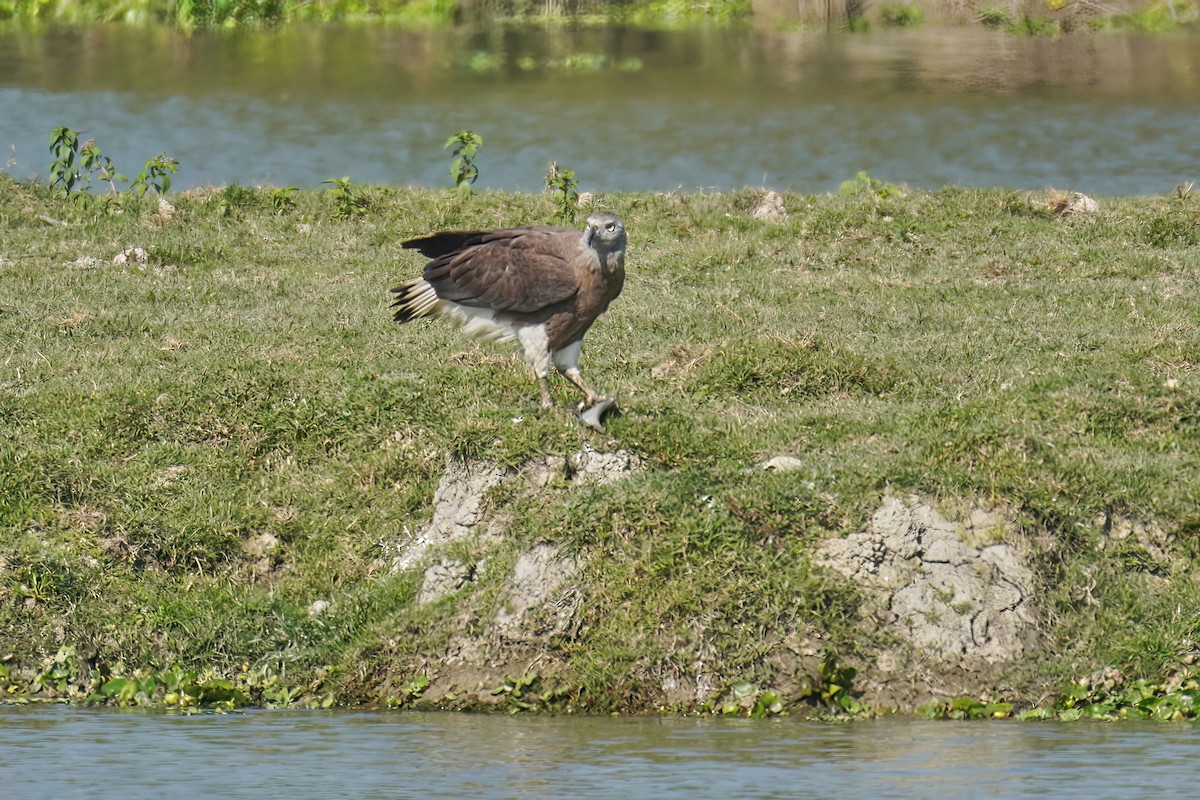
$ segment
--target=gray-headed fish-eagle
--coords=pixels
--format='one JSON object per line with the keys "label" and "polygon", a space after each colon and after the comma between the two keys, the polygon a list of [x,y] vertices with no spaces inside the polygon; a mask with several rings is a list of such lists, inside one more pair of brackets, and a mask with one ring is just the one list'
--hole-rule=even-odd
{"label": "gray-headed fish-eagle", "polygon": [[473,337],[501,341],[517,340],[537,379],[543,407],[553,407],[547,376],[552,365],[586,396],[576,411],[585,423],[601,431],[600,417],[615,404],[615,399],[597,392],[582,378],[579,363],[583,336],[623,289],[626,234],[622,220],[609,212],[592,213],[584,230],[538,225],[484,231],[448,231],[404,241],[402,247],[416,250],[429,259],[421,276],[393,288],[395,320],[401,323],[430,315],[448,318]]}

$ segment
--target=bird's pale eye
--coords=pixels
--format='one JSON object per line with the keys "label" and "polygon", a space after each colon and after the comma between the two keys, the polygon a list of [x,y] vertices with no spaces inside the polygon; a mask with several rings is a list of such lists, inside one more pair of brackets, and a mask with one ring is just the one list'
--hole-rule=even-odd
{"label": "bird's pale eye", "polygon": [[615,223],[610,222],[605,225],[605,230],[610,233],[615,231],[616,227]]}

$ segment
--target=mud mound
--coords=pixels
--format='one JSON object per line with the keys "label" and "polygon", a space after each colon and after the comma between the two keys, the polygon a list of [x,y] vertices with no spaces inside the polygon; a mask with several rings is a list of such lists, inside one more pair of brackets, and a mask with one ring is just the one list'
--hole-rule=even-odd
{"label": "mud mound", "polygon": [[1009,544],[994,541],[1003,530],[1003,517],[979,511],[960,523],[950,522],[929,505],[911,498],[907,503],[888,497],[874,516],[869,530],[827,543],[819,553],[820,560],[874,593],[880,602],[873,612],[907,641],[944,659],[981,659],[990,663],[1018,659],[1036,644],[1036,616],[1032,605],[1033,575]]}
{"label": "mud mound", "polygon": [[[875,514],[868,530],[826,543],[819,553],[818,560],[855,581],[867,594],[866,617],[895,633],[902,646],[893,652],[880,653],[877,666],[883,679],[889,671],[915,672],[914,665],[936,661],[939,669],[979,675],[1000,674],[1004,665],[1025,656],[1037,647],[1038,637],[1033,574],[1016,551],[1001,539],[1007,522],[1002,514],[973,508],[958,522],[949,521],[930,505],[911,497],[907,502],[889,496]],[[953,680],[914,689],[934,694],[954,693]]]}
{"label": "mud mound", "polygon": [[404,570],[416,564],[432,550],[443,547],[450,542],[475,533],[484,520],[484,497],[487,492],[500,484],[507,474],[502,468],[475,462],[459,462],[449,458],[446,470],[434,495],[432,519],[428,525],[409,541],[398,545],[393,563],[393,570]]}
{"label": "mud mound", "polygon": [[[451,623],[454,632],[444,652],[425,654],[424,671],[434,683],[424,697],[435,703],[447,695],[459,703],[489,704],[503,701],[488,691],[509,677],[523,675],[535,665],[553,663],[559,639],[575,635],[575,617],[584,592],[575,580],[579,563],[543,541],[518,554],[497,595],[488,591],[465,598]],[[489,558],[495,553],[489,546],[504,537],[508,523],[506,507],[489,500],[489,492],[505,486],[524,496],[549,497],[574,485],[611,483],[641,469],[641,459],[626,451],[602,452],[587,447],[569,456],[551,456],[529,463],[519,470],[509,470],[485,463],[450,461],[435,493],[432,521],[407,541],[392,547],[394,570],[425,566],[418,604],[434,603],[460,592],[496,567]],[[451,543],[464,543],[479,554],[477,559],[463,558],[463,547],[455,547],[456,558],[442,555]]]}
{"label": "mud mound", "polygon": [[577,565],[574,559],[561,556],[557,549],[548,544],[539,544],[519,556],[505,590],[506,600],[495,616],[493,626],[500,639],[511,642],[536,642],[566,631],[570,625],[580,594],[579,588],[571,587],[568,591],[559,592],[560,588],[577,573]]}
{"label": "mud mound", "polygon": [[[391,545],[393,571],[405,570],[431,558],[452,542],[472,537],[484,539],[500,537],[506,524],[503,509],[487,509],[486,497],[489,492],[507,482],[516,482],[522,490],[536,494],[548,490],[555,484],[606,484],[621,479],[642,468],[641,459],[626,451],[602,452],[585,445],[584,449],[566,457],[552,456],[530,463],[518,472],[477,461],[460,462],[450,458],[434,496],[432,520],[409,540]],[[418,602],[432,602],[456,591],[475,577],[475,567],[458,561],[443,561],[428,568]]]}

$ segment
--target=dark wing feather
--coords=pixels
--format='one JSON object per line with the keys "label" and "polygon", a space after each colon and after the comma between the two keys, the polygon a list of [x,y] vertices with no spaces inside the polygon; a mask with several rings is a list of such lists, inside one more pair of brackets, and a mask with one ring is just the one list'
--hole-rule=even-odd
{"label": "dark wing feather", "polygon": [[415,249],[428,258],[435,259],[458,250],[471,243],[477,244],[489,232],[483,231],[447,231],[404,241],[401,246],[406,249]]}
{"label": "dark wing feather", "polygon": [[438,253],[426,267],[423,276],[440,298],[469,306],[486,307],[518,313],[532,313],[568,299],[578,292],[580,286],[572,263],[585,251],[580,233],[571,229],[538,226],[483,232],[449,232],[413,240],[413,247],[428,255]]}

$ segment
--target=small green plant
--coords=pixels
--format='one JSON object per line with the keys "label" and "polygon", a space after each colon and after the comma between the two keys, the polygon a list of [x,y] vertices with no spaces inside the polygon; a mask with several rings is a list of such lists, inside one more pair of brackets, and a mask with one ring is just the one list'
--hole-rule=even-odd
{"label": "small green plant", "polygon": [[49,579],[43,573],[30,569],[16,588],[15,595],[35,603],[46,602],[49,598]]}
{"label": "small green plant", "polygon": [[479,50],[471,52],[465,59],[463,63],[467,70],[473,73],[482,74],[498,72],[503,68],[505,61],[503,54]]}
{"label": "small green plant", "polygon": [[181,28],[188,30],[199,27],[212,27],[231,28],[247,24],[275,22],[284,16],[284,3],[279,0],[180,0],[175,7],[175,21]]}
{"label": "small green plant", "polygon": [[177,173],[179,169],[177,160],[169,156],[164,152],[146,162],[142,170],[129,186],[128,191],[140,197],[152,190],[161,195],[166,193],[170,188],[172,180],[171,175]]}
{"label": "small green plant", "polygon": [[858,672],[853,668],[840,664],[831,654],[824,662],[821,669],[821,698],[830,709],[856,715],[866,712],[866,708],[853,694],[852,683]]}
{"label": "small green plant", "polygon": [[1024,16],[1017,20],[1011,29],[1012,33],[1029,36],[1059,36],[1062,32],[1062,27],[1057,21]]}
{"label": "small green plant", "polygon": [[1166,2],[1156,2],[1126,14],[1117,14],[1106,21],[1106,26],[1120,30],[1131,30],[1150,33],[1171,32],[1185,27],[1192,28],[1200,24],[1200,3],[1192,1],[1167,0]]}
{"label": "small green plant", "polygon": [[845,26],[846,30],[852,33],[866,33],[870,31],[871,27],[871,23],[867,17],[860,15],[855,15],[847,18],[845,22]]}
{"label": "small green plant", "polygon": [[904,196],[904,192],[899,186],[870,177],[866,171],[859,171],[853,179],[843,181],[839,187],[839,195],[846,196],[853,196],[868,193],[880,198],[899,198]]}
{"label": "small green plant", "polygon": [[75,205],[81,207],[89,207],[95,199],[89,192],[93,177],[107,182],[113,195],[118,193],[115,182],[126,178],[116,172],[109,158],[101,153],[99,147],[94,140],[81,141],[78,132],[62,126],[51,132],[50,154],[55,158],[50,165],[50,186]]}
{"label": "small green plant", "polygon": [[50,658],[45,662],[42,669],[35,678],[33,689],[53,697],[66,697],[80,678],[80,669],[75,648],[71,646],[66,646],[61,648]]}
{"label": "small green plant", "polygon": [[[980,10],[977,19],[985,27],[1002,30],[1016,35],[1037,36],[1055,36],[1062,33],[1062,27],[1057,21],[1031,17],[1027,15],[1018,16],[1010,9],[999,6],[989,6]],[[1064,3],[1048,3],[1049,10],[1058,10]]]}
{"label": "small green plant", "polygon": [[92,181],[97,180],[107,184],[109,188],[108,198],[119,201],[123,198],[140,199],[152,190],[161,195],[166,193],[171,185],[171,176],[179,171],[178,162],[164,152],[146,162],[142,170],[122,193],[116,183],[128,180],[114,168],[111,158],[103,154],[95,140],[80,141],[79,133],[62,125],[51,132],[50,152],[54,159],[49,166],[50,186],[75,205],[86,209],[95,203],[96,197],[91,194]]}
{"label": "small green plant", "polygon": [[479,172],[474,162],[479,149],[483,143],[482,137],[469,130],[463,130],[448,139],[443,149],[453,148],[452,153],[453,158],[450,169],[450,174],[454,178],[456,190],[463,195],[468,196],[473,193],[473,184],[477,180]]}
{"label": "small green plant", "polygon": [[539,699],[535,693],[536,686],[540,679],[538,671],[531,671],[516,679],[506,678],[502,684],[491,691],[490,695],[499,697],[508,705],[512,713],[536,710],[538,706],[536,701]]}
{"label": "small green plant", "polygon": [[218,217],[225,219],[232,219],[239,218],[244,211],[251,209],[258,203],[255,190],[250,187],[246,187],[236,183],[225,185],[213,198],[216,204],[216,213]]}
{"label": "small green plant", "polygon": [[353,185],[348,177],[343,177],[339,179],[327,179],[322,183],[333,184],[330,193],[333,203],[335,216],[341,219],[345,219],[365,213],[369,207],[369,203],[358,188]]}
{"label": "small green plant", "polygon": [[1005,8],[997,6],[989,6],[980,10],[978,20],[984,27],[993,28],[1010,28],[1015,25],[1015,18],[1011,12]]}
{"label": "small green plant", "polygon": [[556,218],[569,222],[574,222],[579,202],[578,182],[573,170],[561,169],[556,162],[551,161],[545,180],[546,186],[553,196],[556,206]]}
{"label": "small green plant", "polygon": [[421,674],[409,680],[402,685],[398,696],[387,698],[386,704],[388,708],[401,708],[409,705],[421,697],[430,684],[429,678]]}
{"label": "small green plant", "polygon": [[277,215],[283,214],[294,209],[296,204],[294,196],[298,191],[298,187],[294,186],[289,186],[270,190],[269,195],[269,201],[272,208]]}
{"label": "small green plant", "polygon": [[595,73],[600,71],[608,65],[608,58],[603,53],[581,52],[570,54],[553,65],[565,71],[584,73]]}

